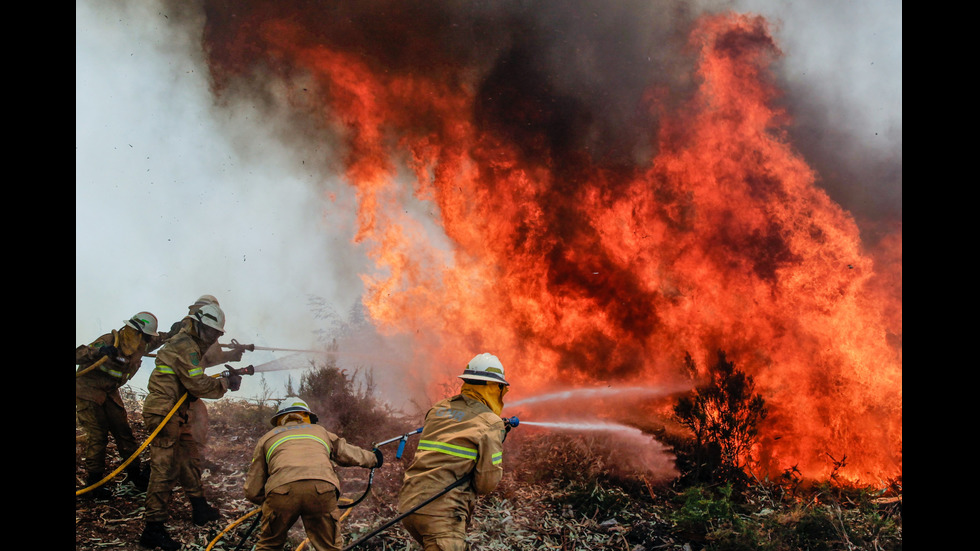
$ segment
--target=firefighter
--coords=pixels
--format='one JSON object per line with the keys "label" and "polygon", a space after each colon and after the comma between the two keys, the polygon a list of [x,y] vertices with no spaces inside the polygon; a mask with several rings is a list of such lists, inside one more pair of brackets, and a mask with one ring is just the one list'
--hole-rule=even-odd
{"label": "firefighter", "polygon": [[[204,354],[224,332],[225,315],[218,305],[206,304],[199,308],[177,334],[170,338],[156,356],[156,366],[148,381],[148,395],[144,401],[143,412],[144,425],[149,432],[155,431],[185,393],[188,397],[216,399],[224,396],[228,390],[237,391],[241,384],[241,376],[233,372],[226,377],[214,378],[207,375],[201,363]],[[153,440],[150,447],[151,470],[147,492],[144,516],[146,522],[139,544],[152,548],[159,547],[169,550],[177,550],[182,546],[168,535],[165,526],[169,513],[169,503],[174,486],[179,482],[191,503],[193,522],[199,526],[221,517],[218,511],[207,503],[200,481],[200,475],[191,475],[194,468],[190,455],[195,444],[192,435],[182,429],[180,422],[186,423],[189,403],[185,400]]]}
{"label": "firefighter", "polygon": [[508,429],[500,415],[509,383],[505,380],[503,365],[497,357],[487,352],[476,356],[470,361],[459,378],[463,380],[460,393],[433,405],[426,415],[415,458],[405,473],[403,485],[399,494],[399,511],[404,514],[472,471],[472,481],[455,488],[404,518],[403,524],[411,536],[427,551],[459,551],[469,549],[465,540],[466,528],[474,511],[478,495],[487,494],[495,489],[502,477],[502,444]]}
{"label": "firefighter", "polygon": [[[77,372],[83,371],[98,362],[97,366],[76,377],[76,418],[85,435],[83,465],[86,471],[86,487],[103,480],[105,473],[108,437],[112,435],[119,453],[124,461],[135,453],[139,447],[129,424],[119,389],[138,372],[150,341],[157,336],[157,319],[152,313],[143,311],[124,322],[122,329],[101,336],[89,345],[81,345],[76,348],[76,358]],[[139,458],[135,458],[126,469],[129,480],[140,490],[146,490],[148,480],[142,473]],[[104,485],[83,495],[90,497],[107,498],[112,494]]]}
{"label": "firefighter", "polygon": [[[188,441],[188,451],[191,461],[191,470],[190,475],[199,477],[205,463],[204,454],[207,447],[209,417],[205,401],[189,397],[189,404],[187,414],[187,422],[181,424],[183,433],[192,437],[192,441]],[[200,363],[201,367],[207,368],[226,363],[240,361],[245,350],[254,350],[254,345],[239,345],[223,351],[221,344],[215,342],[205,353]],[[183,326],[193,323],[193,314],[207,303],[220,307],[218,299],[211,294],[203,294],[194,303],[188,306],[188,314],[183,319],[172,324],[170,331],[162,334],[158,339],[151,344],[151,350],[163,345],[167,341],[178,333]]]}
{"label": "firefighter", "polygon": [[305,531],[314,548],[319,551],[340,550],[343,544],[339,526],[341,515],[338,505],[339,480],[330,462],[343,466],[382,467],[384,457],[376,447],[371,451],[354,446],[317,424],[318,416],[311,412],[306,402],[297,397],[290,397],[281,403],[277,412],[271,419],[272,428],[257,443],[245,481],[244,492],[248,500],[262,506],[261,532],[255,551],[282,551],[289,531],[298,519],[302,518]]}

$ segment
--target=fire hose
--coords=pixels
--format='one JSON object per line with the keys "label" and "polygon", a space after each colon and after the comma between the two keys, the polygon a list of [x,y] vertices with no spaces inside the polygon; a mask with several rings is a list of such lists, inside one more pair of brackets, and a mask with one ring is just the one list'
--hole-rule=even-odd
{"label": "fire hose", "polygon": [[416,511],[420,508],[428,504],[453,489],[471,480],[473,476],[473,471],[471,471],[427,499],[418,505],[405,512],[400,514],[354,542],[343,548],[343,551],[347,551],[365,542]]}
{"label": "fire hose", "polygon": [[[108,481],[112,479],[126,468],[132,461],[136,459],[165,426],[188,397],[188,393],[185,392],[157,427],[137,450],[116,469],[99,481],[88,487],[76,491],[76,496],[82,495],[99,487]],[[250,375],[254,374],[254,367],[250,365],[243,368],[236,369],[225,363],[226,370],[219,374],[211,375],[215,378],[220,377],[227,377],[233,374],[240,375]]]}
{"label": "fire hose", "polygon": [[237,550],[248,537],[261,519],[260,508],[255,508],[231,523],[224,529],[210,542],[205,551],[210,551],[218,541],[234,528],[253,515],[257,515],[255,519],[243,538],[235,549]]}

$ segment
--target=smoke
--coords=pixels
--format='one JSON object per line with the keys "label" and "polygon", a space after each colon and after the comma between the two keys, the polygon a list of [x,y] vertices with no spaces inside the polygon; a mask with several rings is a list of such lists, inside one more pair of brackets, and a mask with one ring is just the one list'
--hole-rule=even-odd
{"label": "smoke", "polygon": [[[203,293],[216,295],[227,315],[224,343],[231,339],[270,347],[311,348],[317,346],[319,324],[309,303],[312,296],[325,298],[340,311],[348,311],[362,292],[358,276],[367,262],[350,244],[354,218],[342,206],[353,199],[338,186],[337,202],[327,205],[319,194],[330,178],[304,158],[305,151],[283,146],[272,133],[267,112],[258,118],[254,108],[229,109],[216,106],[201,49],[199,17],[184,21],[158,4],[142,2],[77,2],[76,15],[76,345],[90,342],[143,309],[156,314],[163,329],[187,314],[187,306]],[[131,386],[144,390],[153,362],[147,359]],[[259,375],[243,381],[242,396],[262,392]],[[257,365],[277,358],[275,353],[251,352],[243,360]],[[277,396],[285,379],[298,373],[268,376]]]}
{"label": "smoke", "polygon": [[856,217],[866,241],[872,245],[902,223],[902,3],[895,0],[804,2],[773,2],[765,0],[735,0],[730,6],[735,9],[760,13],[771,20],[785,60],[779,67],[787,104],[794,121],[790,129],[794,144],[820,176],[820,183],[836,201]]}
{"label": "smoke", "polygon": [[[708,12],[729,10],[758,13],[768,18],[785,58],[778,66],[794,142],[821,176],[821,184],[843,207],[856,215],[867,233],[901,221],[901,59],[901,5],[897,1],[794,3],[753,0],[686,2],[676,0],[600,2],[594,0],[406,3],[383,1],[318,4],[306,2],[204,2],[203,38],[215,90],[226,103],[245,96],[255,109],[279,109],[275,91],[267,88],[270,72],[290,80],[304,78],[287,67],[275,67],[278,53],[264,44],[278,30],[240,21],[302,20],[306,43],[357,53],[374,70],[392,74],[454,74],[460,85],[478,86],[474,120],[519,146],[528,158],[554,157],[568,163],[567,153],[586,151],[607,166],[651,159],[651,129],[657,129],[656,115],[647,108],[643,97],[654,91],[657,101],[675,104],[686,99],[692,88],[687,34],[695,18]],[[307,147],[310,128],[293,119],[282,136],[293,146]],[[283,120],[276,111],[267,120]]]}

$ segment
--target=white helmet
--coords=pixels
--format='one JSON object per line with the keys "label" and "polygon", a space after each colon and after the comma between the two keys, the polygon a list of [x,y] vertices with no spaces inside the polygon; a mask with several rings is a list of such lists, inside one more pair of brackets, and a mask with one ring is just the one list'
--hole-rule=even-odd
{"label": "white helmet", "polygon": [[129,326],[137,330],[141,333],[153,336],[158,336],[157,330],[158,326],[158,320],[152,313],[143,311],[136,314],[131,319],[126,321],[125,325]]}
{"label": "white helmet", "polygon": [[205,304],[192,314],[193,318],[199,321],[203,324],[224,333],[225,316],[220,307],[215,304]]}
{"label": "white helmet", "polygon": [[276,414],[271,418],[270,422],[273,427],[276,427],[279,418],[284,415],[295,412],[300,412],[307,413],[312,423],[317,423],[318,419],[317,415],[312,412],[306,402],[298,397],[290,396],[285,399],[280,405]]}
{"label": "white helmet", "polygon": [[191,305],[187,308],[192,311],[206,304],[212,304],[220,307],[218,300],[212,295],[206,294],[201,296]]}
{"label": "white helmet", "polygon": [[498,358],[494,355],[487,353],[483,353],[474,357],[466,366],[463,374],[458,377],[464,380],[474,380],[494,382],[509,386],[509,384],[504,377],[504,367]]}

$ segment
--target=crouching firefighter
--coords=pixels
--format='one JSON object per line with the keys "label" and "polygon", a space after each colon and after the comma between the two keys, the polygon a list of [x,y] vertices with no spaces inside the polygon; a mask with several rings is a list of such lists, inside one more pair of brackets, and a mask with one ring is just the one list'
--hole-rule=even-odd
{"label": "crouching firefighter", "polygon": [[469,548],[465,540],[466,528],[474,511],[478,496],[495,490],[502,477],[502,445],[509,427],[500,416],[503,406],[503,397],[509,385],[504,376],[504,369],[498,357],[484,352],[473,358],[459,377],[463,382],[460,393],[437,403],[427,412],[415,457],[405,474],[399,497],[399,510],[403,515],[464,477],[471,477],[471,482],[460,484],[407,516],[402,521],[409,534],[428,551],[464,551]]}
{"label": "crouching firefighter", "polygon": [[271,419],[272,429],[257,442],[244,485],[245,497],[251,502],[261,505],[261,531],[255,551],[282,551],[291,526],[301,517],[308,538],[317,551],[341,550],[343,541],[339,526],[341,514],[338,504],[340,482],[331,464],[331,460],[342,466],[382,467],[384,457],[378,448],[368,451],[351,444],[317,424],[318,418],[309,408],[306,402],[296,397],[290,397],[282,402],[277,412]]}

